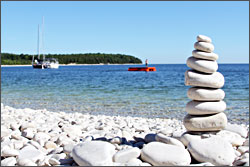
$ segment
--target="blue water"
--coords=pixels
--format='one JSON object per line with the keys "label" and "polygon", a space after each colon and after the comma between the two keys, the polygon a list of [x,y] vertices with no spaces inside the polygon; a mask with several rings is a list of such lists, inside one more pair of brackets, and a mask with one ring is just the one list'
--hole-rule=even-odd
{"label": "blue water", "polygon": [[[46,109],[50,111],[81,112],[94,114],[117,115],[126,116],[124,115],[147,117],[152,118],[156,117],[167,118],[177,118],[181,120],[186,115],[185,106],[189,100],[186,94],[189,87],[184,85],[184,74],[188,67],[183,64],[169,64],[165,65],[150,65],[156,67],[157,72],[133,72],[127,71],[128,67],[139,65],[109,65],[77,66],[62,66],[58,69],[34,69],[31,67],[1,67],[1,101],[4,105],[8,105],[17,108],[21,108]],[[230,122],[243,123],[248,124],[249,120],[249,64],[219,64],[219,71],[225,76],[225,84],[223,88],[226,94],[225,101],[227,104],[227,110],[225,111]]]}

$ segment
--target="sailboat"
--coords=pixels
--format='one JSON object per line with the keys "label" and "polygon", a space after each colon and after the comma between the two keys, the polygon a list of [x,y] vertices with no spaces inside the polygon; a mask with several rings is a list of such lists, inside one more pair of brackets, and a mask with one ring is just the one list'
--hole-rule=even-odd
{"label": "sailboat", "polygon": [[[39,23],[38,25],[38,38],[37,45],[38,59],[35,59],[34,61],[34,56],[33,54],[32,60],[32,64],[33,68],[43,69],[48,68],[55,68],[55,69],[59,68],[59,63],[57,59],[55,58],[47,58],[46,60],[44,52],[43,54],[43,59],[40,59],[40,40],[39,36],[40,38],[40,34]],[[42,32],[42,47],[44,47],[43,35],[44,23],[44,18],[43,16]]]}

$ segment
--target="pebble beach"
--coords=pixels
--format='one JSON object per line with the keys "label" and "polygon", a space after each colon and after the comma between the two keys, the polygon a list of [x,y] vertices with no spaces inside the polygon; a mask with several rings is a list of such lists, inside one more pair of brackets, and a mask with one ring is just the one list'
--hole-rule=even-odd
{"label": "pebble beach", "polygon": [[[93,115],[78,113],[52,112],[45,110],[35,110],[27,108],[23,109],[17,109],[1,104],[1,166],[91,166],[101,165],[112,166],[148,166],[171,165],[209,166],[220,165],[242,165],[249,166],[249,125],[241,124],[228,124],[226,128],[218,132],[203,134],[187,132],[181,120],[171,119],[163,119],[159,118],[151,119],[136,117],[126,117],[97,115]],[[208,148],[212,147],[212,152],[209,154]],[[203,151],[207,154],[199,153]]]}

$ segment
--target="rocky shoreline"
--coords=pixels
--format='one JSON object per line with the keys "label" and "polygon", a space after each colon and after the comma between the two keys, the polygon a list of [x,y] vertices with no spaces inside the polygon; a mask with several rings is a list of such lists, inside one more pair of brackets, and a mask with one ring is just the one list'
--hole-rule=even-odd
{"label": "rocky shoreline", "polygon": [[[22,109],[17,109],[1,104],[1,166],[78,166],[102,165],[111,166],[154,166],[165,165],[178,166],[182,165],[199,166],[229,165],[240,166],[242,165],[249,166],[249,125],[245,125],[227,124],[226,128],[218,132],[209,133],[187,132],[182,121],[174,119],[161,119],[159,118],[151,119],[136,117],[129,117],[93,115],[78,113],[52,112],[45,110],[33,110],[28,108]],[[207,154],[207,149],[218,150],[221,156],[217,157],[212,154]],[[203,153],[201,158],[200,152]]]}

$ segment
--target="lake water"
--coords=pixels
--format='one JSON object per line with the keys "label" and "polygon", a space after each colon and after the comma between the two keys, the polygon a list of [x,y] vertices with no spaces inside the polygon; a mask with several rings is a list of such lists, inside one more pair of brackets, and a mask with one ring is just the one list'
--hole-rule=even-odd
{"label": "lake water", "polygon": [[[127,116],[125,115],[146,117],[177,118],[181,120],[186,115],[185,106],[189,100],[186,94],[189,87],[184,85],[184,74],[188,67],[184,64],[157,64],[149,66],[156,66],[157,72],[135,72],[127,71],[128,67],[139,66],[143,65],[106,65],[72,66],[60,66],[59,69],[34,69],[31,67],[1,67],[1,102],[12,107],[19,108],[46,109],[50,111],[81,112],[85,113]],[[249,124],[249,64],[219,64],[219,71],[225,76],[225,84],[223,88],[226,94],[224,101],[227,103],[227,108],[226,113],[230,122]]]}

